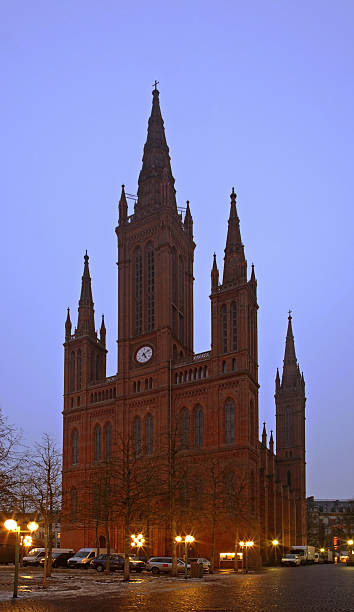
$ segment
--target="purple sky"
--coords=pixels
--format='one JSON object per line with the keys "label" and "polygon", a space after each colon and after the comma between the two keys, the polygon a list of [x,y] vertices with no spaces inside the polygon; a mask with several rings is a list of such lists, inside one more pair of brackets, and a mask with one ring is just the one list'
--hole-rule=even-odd
{"label": "purple sky", "polygon": [[69,304],[75,323],[85,248],[89,251],[97,327],[101,312],[105,313],[109,349],[108,376],[116,372],[117,294],[115,225],[121,182],[130,193],[136,193],[154,79],[159,79],[160,98],[180,206],[190,199],[195,231],[195,352],[209,349],[210,343],[210,271],[214,249],[221,267],[232,185],[237,193],[242,236],[249,265],[254,262],[258,282],[259,324],[260,423],[275,428],[274,381],[277,366],[282,366],[288,309],[292,309],[296,351],[307,384],[307,495],[342,499],[354,496],[352,453],[354,430],[353,389],[353,197],[354,99],[353,1],[219,1],[139,2],[75,0],[1,1],[0,6],[1,137],[0,162],[2,294],[1,307],[2,334],[0,405],[10,421],[22,427],[26,440],[38,439],[45,430],[61,439],[64,321]]}

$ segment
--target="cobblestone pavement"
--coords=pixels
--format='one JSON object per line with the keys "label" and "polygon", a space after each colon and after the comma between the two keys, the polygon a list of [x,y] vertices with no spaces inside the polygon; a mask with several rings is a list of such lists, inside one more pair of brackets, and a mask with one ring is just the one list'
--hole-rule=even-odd
{"label": "cobblestone pavement", "polygon": [[152,578],[148,575],[129,584],[121,582],[121,578],[114,580],[114,592],[108,592],[107,587],[113,581],[109,577],[95,587],[102,588],[102,594],[86,595],[90,582],[95,581],[95,576],[81,574],[82,588],[76,597],[73,591],[68,591],[67,596],[62,592],[50,592],[32,597],[22,596],[14,602],[10,599],[0,601],[0,610],[28,612],[132,612],[140,609],[146,612],[304,612],[354,612],[354,567],[327,565],[294,568],[270,568],[256,573],[242,574],[220,574],[208,576],[201,580],[187,580],[164,577]]}

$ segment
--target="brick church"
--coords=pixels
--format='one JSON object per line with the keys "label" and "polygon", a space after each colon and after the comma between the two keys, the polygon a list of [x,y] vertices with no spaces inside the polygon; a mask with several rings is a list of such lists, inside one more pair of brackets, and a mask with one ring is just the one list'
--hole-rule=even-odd
{"label": "brick church", "polygon": [[143,531],[148,554],[159,555],[170,553],[174,535],[192,532],[195,537],[194,554],[206,556],[215,555],[215,566],[238,553],[238,540],[252,539],[255,544],[252,553],[256,559],[269,560],[274,553],[271,542],[276,538],[282,547],[306,543],[305,430],[305,383],[297,362],[290,312],[288,322],[282,377],[277,370],[275,385],[276,421],[276,455],[272,431],[268,440],[265,425],[259,442],[257,320],[257,283],[253,265],[249,276],[242,242],[235,192],[232,188],[223,270],[220,275],[215,255],[211,270],[211,349],[195,355],[193,348],[193,264],[194,257],[193,222],[189,201],[181,214],[176,199],[176,193],[159,101],[159,93],[155,86],[134,211],[129,215],[124,185],[119,203],[117,233],[118,241],[118,360],[117,375],[106,377],[106,330],[103,315],[99,335],[96,330],[88,254],[85,254],[77,323],[73,333],[69,309],[65,326],[63,468],[62,547],[105,546],[108,536],[113,550],[124,550],[124,510],[113,512],[113,505],[123,500],[111,501],[104,521],[100,512],[94,517],[90,510],[96,502],[87,485],[98,472],[116,461],[123,447],[131,445],[133,461],[140,466],[148,466],[145,479],[151,481],[153,472],[160,476],[151,498],[152,487],[130,513],[130,529]]}

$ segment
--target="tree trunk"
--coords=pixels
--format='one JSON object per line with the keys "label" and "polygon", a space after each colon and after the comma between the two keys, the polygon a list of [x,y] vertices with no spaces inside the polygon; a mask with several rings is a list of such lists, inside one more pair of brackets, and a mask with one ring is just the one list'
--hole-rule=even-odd
{"label": "tree trunk", "polygon": [[52,533],[53,527],[52,518],[48,518],[48,534],[47,539],[48,553],[47,564],[46,573],[47,577],[51,577],[52,561],[52,550],[53,546],[52,537]]}
{"label": "tree trunk", "polygon": [[48,546],[48,530],[47,519],[48,518],[44,517],[44,539],[45,551],[44,562],[43,579],[42,584],[43,588],[46,588],[47,568],[47,564]]}
{"label": "tree trunk", "polygon": [[214,510],[213,513],[212,519],[211,538],[211,552],[210,559],[211,565],[210,563],[209,573],[214,573],[215,561],[215,537],[216,517]]}
{"label": "tree trunk", "polygon": [[106,543],[107,553],[106,570],[108,574],[110,571],[110,554],[111,550],[110,543],[110,538],[109,521],[109,517],[107,517],[105,523],[105,529]]}
{"label": "tree trunk", "polygon": [[125,581],[129,581],[130,579],[130,566],[129,562],[130,552],[130,523],[128,517],[126,513],[125,521],[124,542],[124,552],[125,556],[124,563],[124,575],[123,580]]}
{"label": "tree trunk", "polygon": [[178,572],[177,571],[177,543],[175,537],[176,539],[176,520],[172,517],[171,525],[172,547],[172,576],[176,577]]}
{"label": "tree trunk", "polygon": [[235,528],[235,532],[234,551],[234,571],[237,572],[238,570],[238,557],[237,555],[239,543],[239,531],[238,524]]}

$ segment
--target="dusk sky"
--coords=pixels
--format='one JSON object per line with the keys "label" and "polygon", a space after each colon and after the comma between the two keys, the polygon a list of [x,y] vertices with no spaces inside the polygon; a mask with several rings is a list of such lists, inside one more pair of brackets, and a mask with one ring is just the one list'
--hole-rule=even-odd
{"label": "dusk sky", "polygon": [[1,371],[0,406],[10,422],[20,427],[27,441],[38,440],[43,432],[52,433],[61,445],[63,394],[63,348],[66,307],[70,306],[75,326],[84,254],[88,249],[97,327],[104,311],[109,351],[107,375],[114,375],[117,365],[117,246],[116,241],[117,207],[122,183],[135,195],[151,105],[152,82],[157,79],[179,206],[190,200],[196,246],[194,272],[195,352],[210,349],[210,273],[213,251],[222,269],[231,187],[235,187],[243,241],[250,270],[253,261],[258,282],[259,375],[260,389],[259,402],[260,428],[265,420],[268,431],[275,428],[274,382],[277,367],[282,367],[288,312],[291,308],[297,356],[306,381],[307,495],[337,499],[354,497],[352,456],[354,435],[353,367],[354,329],[353,237],[354,61],[354,2],[342,0],[336,3],[325,0],[183,1],[42,0],[0,0],[1,137],[0,141],[1,193]]}

